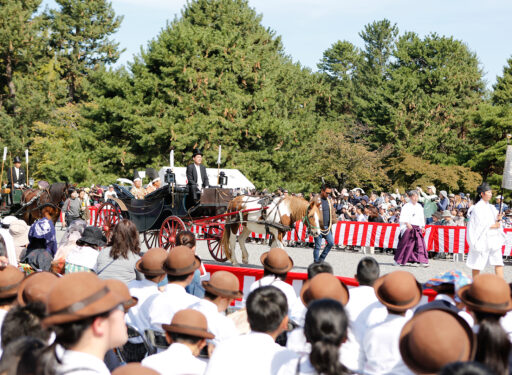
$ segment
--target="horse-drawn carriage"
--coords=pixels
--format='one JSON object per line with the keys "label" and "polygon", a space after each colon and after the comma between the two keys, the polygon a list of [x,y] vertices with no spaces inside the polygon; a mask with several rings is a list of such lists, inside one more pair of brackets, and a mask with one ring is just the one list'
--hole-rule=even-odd
{"label": "horse-drawn carriage", "polygon": [[134,222],[139,232],[143,234],[145,244],[149,248],[154,247],[171,248],[175,246],[176,236],[179,231],[188,229],[202,234],[198,239],[207,241],[208,248],[214,259],[218,261],[227,261],[221,245],[224,223],[224,215],[230,201],[233,197],[232,189],[213,187],[204,189],[199,202],[194,202],[190,199],[187,186],[172,184],[168,184],[145,196],[145,199],[136,199],[127,188],[121,185],[115,184],[114,189],[118,198],[110,199],[98,208],[95,220],[95,225],[101,227],[108,238],[115,224],[121,219],[128,219]]}

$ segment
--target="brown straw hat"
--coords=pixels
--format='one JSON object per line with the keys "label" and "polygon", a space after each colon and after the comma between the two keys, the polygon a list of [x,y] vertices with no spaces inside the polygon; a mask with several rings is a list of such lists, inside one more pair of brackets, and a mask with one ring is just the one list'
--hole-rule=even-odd
{"label": "brown straw hat", "polygon": [[483,274],[475,277],[472,284],[466,285],[459,289],[458,294],[459,297],[469,309],[476,311],[498,314],[504,314],[512,309],[512,302],[510,289],[508,284],[501,278],[492,274]]}
{"label": "brown straw hat", "polygon": [[8,298],[16,296],[19,287],[21,283],[25,277],[25,274],[17,268],[9,264],[4,268],[0,270],[0,299]]}
{"label": "brown straw hat", "polygon": [[261,263],[264,267],[264,269],[276,274],[282,274],[286,273],[293,268],[294,263],[291,257],[290,258],[284,249],[278,248],[272,248],[267,252],[263,253],[260,258]]}
{"label": "brown straw hat", "polygon": [[403,312],[415,306],[420,302],[422,294],[422,287],[411,273],[404,271],[395,271],[381,277],[374,282],[374,289],[378,300],[389,309],[398,312]]}
{"label": "brown straw hat", "polygon": [[164,262],[163,266],[163,270],[169,275],[176,276],[181,276],[193,273],[197,269],[200,267],[201,261],[199,257],[195,255],[191,249],[185,246],[177,246],[169,251],[168,255]]}
{"label": "brown straw hat", "polygon": [[108,286],[106,281],[104,281],[94,274],[89,272],[79,272],[66,275],[59,279],[49,293],[47,301],[47,310],[48,316],[42,322],[44,326],[48,326],[77,321],[104,313],[113,309],[125,301],[125,298],[111,290]]}
{"label": "brown straw hat", "polygon": [[136,270],[148,276],[157,276],[162,275],[166,273],[163,269],[163,264],[166,259],[168,255],[167,251],[162,248],[151,248],[137,261],[135,266]]}
{"label": "brown straw hat", "polygon": [[185,309],[177,312],[173,317],[171,324],[162,324],[163,329],[168,332],[172,332],[208,339],[212,339],[215,337],[212,333],[208,332],[208,327],[206,317],[201,312],[191,309]]}
{"label": "brown straw hat", "polygon": [[203,288],[208,292],[218,296],[237,299],[242,298],[243,294],[240,290],[240,284],[238,279],[235,275],[230,272],[221,270],[216,272],[212,274],[209,281],[203,281],[202,284]]}
{"label": "brown straw hat", "polygon": [[122,300],[123,306],[126,312],[132,307],[138,304],[138,298],[131,296],[130,292],[127,286],[124,282],[114,279],[106,280],[108,286],[111,291],[121,296]]}
{"label": "brown straw hat", "polygon": [[338,301],[343,305],[346,305],[349,299],[349,292],[347,287],[343,282],[333,275],[328,273],[320,273],[305,282],[300,292],[300,297],[304,305],[308,306],[312,301],[326,298]]}
{"label": "brown straw hat", "polygon": [[476,341],[474,333],[468,323],[454,311],[447,309],[428,309],[419,313],[406,323],[401,331],[399,347],[404,363],[416,374],[437,374],[442,367],[449,363],[456,362],[464,362],[473,360],[476,352]]}
{"label": "brown straw hat", "polygon": [[128,363],[128,364],[118,367],[112,372],[112,375],[160,375],[160,373],[150,368],[142,366],[140,363]]}
{"label": "brown straw hat", "polygon": [[56,275],[50,272],[42,271],[44,272],[36,272],[31,274],[23,280],[18,289],[17,296],[17,302],[21,307],[33,302],[40,302],[45,303],[48,295],[51,289],[59,279]]}

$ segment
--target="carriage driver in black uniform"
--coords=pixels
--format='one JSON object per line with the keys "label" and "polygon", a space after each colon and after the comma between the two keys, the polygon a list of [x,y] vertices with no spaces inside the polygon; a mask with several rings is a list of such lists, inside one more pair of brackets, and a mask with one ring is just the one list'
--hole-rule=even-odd
{"label": "carriage driver in black uniform", "polygon": [[202,163],[202,152],[198,147],[193,150],[193,159],[194,163],[188,165],[186,171],[187,182],[189,189],[189,193],[195,204],[199,201],[201,194],[201,189],[209,186],[209,182],[206,170],[206,167]]}
{"label": "carriage driver in black uniform", "polygon": [[9,196],[10,200],[10,204],[12,204],[13,194],[13,189],[18,189],[25,185],[26,181],[26,177],[25,172],[21,167],[21,160],[19,156],[15,156],[13,160],[14,166],[8,169],[7,170],[7,185],[11,190]]}

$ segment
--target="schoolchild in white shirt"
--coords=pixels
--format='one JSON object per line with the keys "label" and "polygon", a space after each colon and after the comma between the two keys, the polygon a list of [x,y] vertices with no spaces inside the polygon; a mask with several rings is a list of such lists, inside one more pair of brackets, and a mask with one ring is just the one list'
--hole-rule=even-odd
{"label": "schoolchild in white shirt", "polygon": [[236,336],[239,334],[233,321],[226,316],[226,310],[234,299],[242,298],[243,294],[240,291],[239,279],[233,274],[227,271],[217,271],[211,276],[209,281],[203,281],[202,285],[205,290],[205,297],[197,303],[191,306],[192,309],[199,311],[205,315],[208,322],[208,329],[216,336],[212,343],[216,345],[222,341]]}
{"label": "schoolchild in white shirt", "polygon": [[250,287],[249,293],[260,287],[264,286],[271,285],[279,289],[285,294],[288,305],[288,315],[291,320],[296,323],[301,317],[303,308],[293,287],[289,284],[285,282],[288,272],[292,269],[294,264],[292,259],[288,255],[285,250],[278,248],[273,248],[261,255],[260,260],[264,268],[264,277],[254,282]]}
{"label": "schoolchild in white shirt", "polygon": [[214,335],[209,332],[206,317],[198,311],[190,309],[179,310],[173,317],[171,324],[163,324],[162,326],[165,332],[167,342],[171,345],[163,352],[147,357],[142,361],[142,365],[153,369],[157,371],[162,375],[178,375],[182,374],[195,375],[202,375],[206,367],[206,363],[197,358],[203,348],[206,344],[206,339],[213,339]]}
{"label": "schoolchild in white shirt", "polygon": [[258,288],[249,295],[246,303],[248,320],[252,331],[248,334],[239,336],[221,342],[215,349],[211,357],[205,375],[237,375],[241,373],[247,375],[276,374],[281,366],[298,355],[275,343],[276,338],[285,331],[288,325],[287,304],[286,297],[282,291],[272,285]]}
{"label": "schoolchild in white shirt", "polygon": [[[102,280],[92,273],[84,272],[79,272],[66,275],[59,279],[49,293],[47,300],[47,309],[48,315],[42,322],[43,326],[52,328],[55,333],[55,340],[53,344],[42,352],[38,359],[36,373],[45,374],[51,373],[58,375],[79,375],[92,373],[106,375],[111,374],[103,360],[108,350],[121,346],[127,341],[127,332],[124,320],[126,296],[115,291],[113,286],[107,281]],[[129,294],[125,285],[127,295]]]}
{"label": "schoolchild in white shirt", "polygon": [[341,363],[339,359],[339,350],[347,339],[349,321],[342,304],[337,301],[330,299],[321,299],[313,301],[309,306],[305,322],[304,333],[307,341],[311,347],[311,352],[307,355],[303,355],[297,359],[293,359],[280,368],[278,375],[304,375],[308,374],[339,375],[352,374],[352,372]]}
{"label": "schoolchild in white shirt", "polygon": [[367,319],[375,303],[378,302],[373,286],[380,274],[380,269],[376,260],[371,257],[364,257],[359,261],[355,278],[359,282],[359,286],[350,289],[350,298],[345,307],[350,323],[350,329],[353,336],[342,346],[341,350],[343,358],[350,358],[352,361],[346,361],[350,369],[356,371],[362,371],[363,359],[363,353],[361,345],[368,327],[367,323]]}
{"label": "schoolchild in white shirt", "polygon": [[368,329],[363,340],[364,360],[363,373],[370,375],[388,375],[413,374],[404,363],[399,350],[399,339],[402,328],[408,320],[406,316],[407,310],[413,308],[420,302],[422,294],[422,288],[411,273],[403,271],[396,271],[380,277],[375,283],[374,287],[377,298],[388,309],[388,315],[384,321]]}
{"label": "schoolchild in white shirt", "polygon": [[177,311],[188,308],[193,304],[197,303],[201,299],[186,292],[185,287],[192,282],[194,275],[194,271],[200,267],[200,258],[196,256],[192,250],[185,246],[177,246],[169,251],[169,253],[163,265],[163,269],[167,274],[168,283],[165,288],[164,292],[153,298],[150,298],[141,306],[139,314],[140,315],[149,317],[149,322],[151,329],[162,332],[162,324],[169,324],[173,316]]}

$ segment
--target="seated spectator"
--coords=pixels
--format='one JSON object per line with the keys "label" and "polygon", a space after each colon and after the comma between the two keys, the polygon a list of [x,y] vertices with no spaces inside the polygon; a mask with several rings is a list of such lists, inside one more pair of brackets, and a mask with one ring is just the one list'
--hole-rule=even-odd
{"label": "seated spectator", "polygon": [[173,317],[170,324],[163,324],[162,326],[166,334],[166,339],[170,346],[163,352],[147,357],[142,361],[142,365],[157,370],[160,374],[173,375],[187,374],[194,375],[202,375],[206,367],[206,363],[196,358],[206,344],[206,339],[214,339],[215,337],[208,329],[207,319],[201,312],[190,309],[186,309],[177,312]]}
{"label": "seated spectator", "polygon": [[442,213],[442,220],[441,225],[446,226],[455,226],[455,222],[454,222],[452,213],[448,210],[444,210]]}
{"label": "seated spectator", "polygon": [[[49,225],[48,221],[42,219],[35,222],[31,227],[29,231],[29,243],[26,249],[20,254],[20,263],[26,264],[36,271],[50,271],[52,264],[53,258],[48,249],[50,246],[48,243],[49,241],[55,243],[55,229],[54,227]],[[53,227],[53,234],[52,231],[52,227]]]}
{"label": "seated spectator", "polygon": [[327,262],[316,263],[314,262],[308,266],[307,271],[307,279],[311,279],[315,276],[320,273],[326,273],[333,274],[333,269],[331,265]]}
{"label": "seated spectator", "polygon": [[234,323],[231,319],[227,318],[225,314],[232,301],[243,297],[243,293],[240,292],[240,287],[238,278],[233,274],[227,271],[217,271],[211,276],[209,281],[204,281],[203,286],[206,292],[204,298],[195,304],[191,305],[191,308],[200,312],[205,316],[208,322],[209,331],[216,335],[212,343],[216,346],[223,341],[239,335]]}
{"label": "seated spectator", "polygon": [[420,302],[422,294],[422,289],[420,284],[416,280],[412,274],[404,271],[395,271],[381,277],[375,282],[374,287],[377,298],[388,309],[388,315],[384,321],[368,329],[363,340],[363,345],[364,355],[363,362],[364,374],[372,375],[399,374],[410,374],[409,370],[402,360],[399,350],[399,342],[400,332],[407,321],[406,314],[407,310],[413,308]]}
{"label": "seated spectator", "polygon": [[[205,275],[206,271],[202,262],[200,268],[194,271],[194,277],[192,281],[186,288],[187,293],[197,296],[199,298],[203,298],[205,293],[205,292],[201,284],[201,275]],[[192,232],[184,230],[179,232],[176,237],[176,246],[184,246],[189,247],[196,255],[196,241],[195,236]]]}
{"label": "seated spectator", "polygon": [[296,323],[303,313],[303,309],[293,287],[289,284],[285,282],[288,273],[293,267],[293,260],[288,255],[285,250],[278,248],[273,248],[261,255],[260,260],[264,268],[263,278],[250,285],[249,293],[260,287],[271,285],[279,289],[285,294],[288,304],[288,314],[290,319]]}
{"label": "seated spectator", "polygon": [[124,320],[124,309],[123,305],[124,297],[112,291],[107,283],[91,273],[82,272],[66,275],[59,279],[49,293],[46,306],[48,315],[43,321],[43,325],[54,330],[55,334],[55,341],[40,354],[36,364],[37,372],[46,374],[50,368],[58,374],[85,373],[110,374],[103,360],[108,350],[123,345],[127,339],[127,332]]}
{"label": "seated spectator", "polygon": [[89,226],[84,229],[82,236],[76,242],[75,247],[71,250],[66,258],[65,267],[65,273],[90,271],[95,267],[99,254],[99,250],[106,245],[106,239],[100,228],[92,226]]}
{"label": "seated spectator", "polygon": [[23,306],[15,306],[8,311],[2,324],[1,339],[1,347],[6,348],[19,338],[25,336],[40,340],[41,342],[48,343],[52,331],[41,325],[42,320],[46,317],[46,306],[41,302],[38,303],[33,303]]}
{"label": "seated spectator", "polygon": [[307,313],[307,309],[312,302],[321,299],[332,299],[337,301],[344,305],[346,305],[349,300],[349,293],[348,289],[344,283],[331,274],[327,273],[320,273],[305,282],[301,290],[301,298],[304,308],[304,318],[298,328],[289,333],[286,345],[288,349],[300,354],[309,354],[311,350],[311,345],[306,340],[303,329],[305,322],[305,316]]}
{"label": "seated spectator", "polygon": [[278,375],[313,374],[336,375],[352,374],[352,372],[340,362],[339,355],[340,347],[342,348],[348,337],[348,318],[342,305],[337,301],[330,299],[321,299],[313,302],[309,305],[305,320],[304,333],[306,340],[311,345],[311,351],[308,356],[303,356],[285,363],[278,371]]}
{"label": "seated spectator", "polygon": [[96,264],[93,271],[102,279],[117,279],[127,283],[137,278],[135,267],[136,262],[140,259],[140,248],[139,233],[134,223],[129,220],[120,220],[114,227],[110,243],[112,246],[103,248],[99,253]]}
{"label": "seated spectator", "polygon": [[378,302],[373,285],[379,277],[380,271],[379,265],[375,259],[371,257],[364,257],[359,261],[355,278],[358,282],[359,286],[350,289],[350,298],[345,307],[350,323],[351,331],[353,334],[353,339],[346,342],[342,349],[342,357],[351,359],[346,363],[350,363],[349,368],[355,371],[362,371],[363,361],[363,351],[361,345],[367,330],[366,319],[372,308]]}
{"label": "seated spectator", "polygon": [[79,219],[74,221],[68,228],[67,226],[66,232],[60,241],[58,249],[56,254],[52,263],[52,272],[60,274],[64,274],[65,270],[65,266],[66,258],[71,250],[76,247],[76,241],[81,238],[83,232],[87,226],[87,223],[83,220]]}
{"label": "seated spectator", "polygon": [[431,225],[442,225],[442,213],[439,211],[437,211],[432,214],[432,220]]}
{"label": "seated spectator", "polygon": [[462,208],[457,210],[456,215],[454,218],[455,225],[458,226],[466,226],[466,220],[465,215],[466,209],[465,209]]}
{"label": "seated spectator", "polygon": [[29,227],[24,220],[16,219],[11,221],[9,225],[9,232],[13,238],[15,249],[17,261],[19,262],[21,253],[27,246],[29,242],[28,237]]}
{"label": "seated spectator", "polygon": [[269,285],[255,289],[247,298],[247,315],[251,330],[249,334],[237,336],[231,339],[221,342],[216,348],[211,357],[205,375],[238,375],[241,371],[246,375],[276,374],[279,368],[285,363],[298,355],[275,343],[276,338],[288,328],[288,304],[285,294],[277,288]]}
{"label": "seated spectator", "polygon": [[500,324],[500,320],[507,312],[512,310],[512,301],[509,286],[503,279],[495,275],[489,274],[483,274],[475,277],[472,284],[469,284],[459,289],[458,296],[466,306],[468,310],[472,312],[475,318],[475,329],[477,336],[477,350],[475,360],[489,367],[495,374],[500,375],[508,374],[509,358],[512,345],[507,334]]}
{"label": "seated spectator", "polygon": [[35,303],[45,303],[49,292],[59,278],[54,274],[50,272],[36,272],[26,277],[19,285],[17,293],[17,302],[19,306],[24,306]]}
{"label": "seated spectator", "polygon": [[129,363],[115,369],[112,373],[112,375],[160,375],[160,374],[152,369],[149,368],[144,366],[139,363]]}
{"label": "seated spectator", "polygon": [[30,228],[28,236],[30,242],[30,237],[39,238],[44,238],[46,241],[46,249],[52,257],[56,254],[57,250],[57,246],[56,233],[54,224],[52,220],[52,216],[55,212],[55,208],[51,206],[47,206],[40,209],[43,217],[35,222]]}
{"label": "seated spectator", "polygon": [[379,209],[377,207],[371,206],[367,208],[368,212],[368,222],[384,223],[385,222],[384,220],[379,213]]}
{"label": "seated spectator", "polygon": [[197,303],[200,299],[186,292],[185,287],[190,284],[194,276],[194,271],[200,266],[201,260],[187,247],[181,245],[170,250],[163,264],[163,269],[167,274],[167,279],[168,283],[165,287],[165,291],[154,298],[148,299],[145,303],[140,306],[139,315],[145,316],[149,320],[148,324],[153,330],[162,332],[162,324],[169,324],[177,311],[188,308],[193,304]]}
{"label": "seated spectator", "polygon": [[[6,265],[4,263],[0,269],[0,337],[1,335],[1,327],[6,315],[11,308],[15,303],[17,295],[18,289],[25,276],[25,274],[15,267],[11,265]],[[0,346],[0,356],[2,352],[2,348]]]}
{"label": "seated spectator", "polygon": [[12,341],[8,347],[6,347],[0,361],[0,373],[4,375],[31,375],[35,373],[35,362],[41,351],[46,347],[46,343],[36,338],[26,336],[22,336]]}
{"label": "seated spectator", "polygon": [[457,361],[470,361],[474,359],[476,348],[476,340],[471,328],[466,321],[451,309],[430,308],[415,314],[415,316],[404,325],[400,334],[400,342],[399,346],[402,359],[415,374],[431,374],[438,373],[445,365]]}

